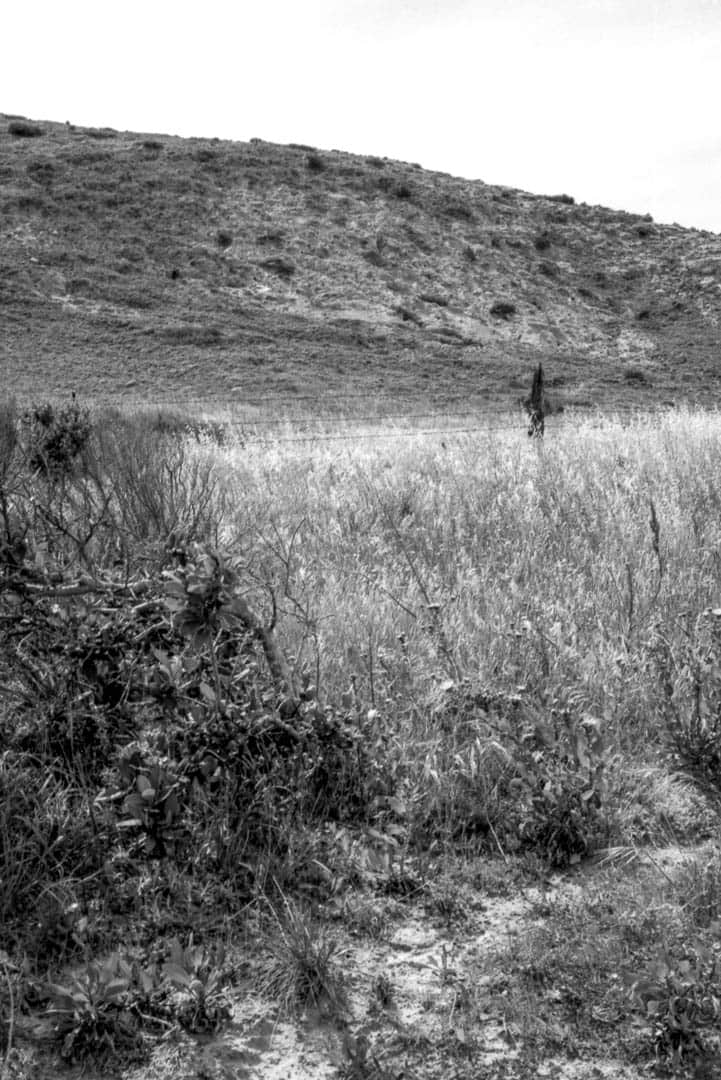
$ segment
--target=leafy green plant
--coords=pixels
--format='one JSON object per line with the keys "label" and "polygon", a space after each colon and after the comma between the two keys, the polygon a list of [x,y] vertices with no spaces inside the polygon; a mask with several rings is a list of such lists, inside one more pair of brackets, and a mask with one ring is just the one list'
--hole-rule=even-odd
{"label": "leafy green plant", "polygon": [[651,1033],[657,1055],[676,1064],[702,1059],[708,1049],[705,1036],[717,1033],[721,1016],[721,955],[697,940],[691,944],[680,959],[666,953],[658,960],[648,975],[632,982],[629,989],[631,1000],[651,1027]]}
{"label": "leafy green plant", "polygon": [[163,979],[177,991],[170,1001],[171,1014],[186,1030],[196,1033],[217,1031],[231,1018],[231,1005],[225,989],[227,978],[223,969],[224,956],[222,950],[212,957],[206,948],[200,945],[195,945],[191,934],[189,943],[184,948],[176,938],[171,944],[170,960],[164,964],[162,969]]}
{"label": "leafy green plant", "polygon": [[47,1014],[53,1018],[55,1037],[62,1041],[61,1056],[69,1062],[105,1059],[111,1053],[136,1041],[138,1032],[137,1021],[130,1009],[132,1002],[133,973],[131,965],[122,959],[118,953],[113,953],[104,963],[88,962],[79,974],[71,977],[64,983],[47,983],[45,989],[51,1001]]}
{"label": "leafy green plant", "polygon": [[579,861],[600,840],[604,825],[605,769],[609,751],[598,719],[578,713],[561,701],[550,707],[528,694],[506,694],[464,682],[456,684],[449,680],[442,703],[436,711],[436,722],[444,730],[452,730],[455,747],[449,761],[438,754],[427,760],[424,771],[425,793],[417,800],[418,832],[421,837],[431,831],[455,842],[473,840],[501,851],[531,850],[553,866],[562,867]]}
{"label": "leafy green plant", "polygon": [[117,823],[120,829],[140,828],[144,831],[143,847],[146,855],[156,858],[161,858],[173,854],[178,835],[178,828],[183,809],[181,798],[183,790],[183,781],[178,775],[159,763],[145,763],[138,749],[120,756],[119,769],[121,778],[132,786],[122,803],[123,812],[130,815]]}

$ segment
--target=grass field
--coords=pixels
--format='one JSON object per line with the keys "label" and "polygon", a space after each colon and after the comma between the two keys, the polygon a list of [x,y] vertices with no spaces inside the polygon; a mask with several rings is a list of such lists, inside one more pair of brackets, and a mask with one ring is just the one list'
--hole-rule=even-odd
{"label": "grass field", "polygon": [[[46,1068],[49,1054],[138,1077],[162,1075],[152,1023],[190,1033],[218,1030],[250,1000],[284,1002],[284,1018],[320,1011],[335,1027],[335,1052],[317,1057],[308,1075],[357,1077],[592,1075],[634,1076],[656,1052],[659,1069],[690,1076],[713,1060],[721,987],[719,972],[721,740],[721,415],[702,411],[555,421],[544,440],[530,440],[516,417],[473,431],[435,430],[422,418],[392,427],[335,420],[307,439],[292,420],[277,434],[206,415],[189,435],[150,414],[84,416],[82,410],[23,418],[7,407],[2,440],[4,747],[0,765],[0,904],[5,928],[0,955],[10,995],[0,989],[8,1068]],[[36,1061],[23,1038],[25,1013],[54,1021],[58,1049]],[[128,1066],[128,1045],[157,1064]],[[412,976],[409,954],[436,974]],[[73,1008],[69,971],[80,982]]]}

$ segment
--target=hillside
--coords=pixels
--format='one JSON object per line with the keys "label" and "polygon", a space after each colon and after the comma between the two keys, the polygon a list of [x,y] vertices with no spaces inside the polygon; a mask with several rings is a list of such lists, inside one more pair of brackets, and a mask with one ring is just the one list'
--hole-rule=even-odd
{"label": "hillside", "polygon": [[558,399],[570,405],[643,405],[683,400],[717,403],[721,394],[716,354],[721,310],[721,236],[652,222],[647,216],[576,204],[568,196],[540,196],[423,170],[421,166],[307,147],[142,135],[0,116],[0,298],[3,320],[0,353],[8,387],[21,398],[77,390],[89,397],[129,397],[146,400],[255,400],[274,394],[285,402],[311,395],[349,392],[443,404],[513,405],[526,388],[532,365],[543,360]]}

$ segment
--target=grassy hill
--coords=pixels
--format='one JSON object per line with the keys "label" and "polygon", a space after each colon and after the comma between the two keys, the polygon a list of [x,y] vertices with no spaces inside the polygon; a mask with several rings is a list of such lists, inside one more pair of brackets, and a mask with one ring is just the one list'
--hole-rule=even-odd
{"label": "grassy hill", "polygon": [[21,398],[78,391],[85,396],[220,402],[276,398],[278,404],[348,392],[449,407],[462,401],[494,408],[512,406],[527,388],[532,366],[542,360],[559,401],[573,405],[642,406],[677,400],[717,402],[721,391],[716,354],[721,306],[721,236],[653,222],[648,216],[577,204],[567,195],[541,196],[422,170],[418,165],[307,147],[142,135],[0,116],[0,295],[3,323],[0,357],[8,386]]}

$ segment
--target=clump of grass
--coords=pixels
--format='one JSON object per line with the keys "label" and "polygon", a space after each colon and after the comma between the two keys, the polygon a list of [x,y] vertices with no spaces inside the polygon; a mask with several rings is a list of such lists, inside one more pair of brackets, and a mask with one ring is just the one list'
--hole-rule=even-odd
{"label": "clump of grass", "polygon": [[269,955],[259,979],[259,990],[269,999],[278,1003],[283,1012],[290,1013],[310,1007],[340,1019],[347,1011],[347,995],[340,966],[341,952],[337,939],[330,934],[327,929],[312,921],[310,916],[287,897],[282,896],[282,909],[277,911],[271,906],[270,924],[264,938],[264,944]]}

